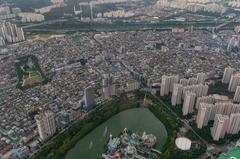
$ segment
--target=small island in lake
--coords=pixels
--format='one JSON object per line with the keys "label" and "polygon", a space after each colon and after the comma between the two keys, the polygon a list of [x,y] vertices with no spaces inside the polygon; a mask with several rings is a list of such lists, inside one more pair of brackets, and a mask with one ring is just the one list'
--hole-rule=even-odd
{"label": "small island in lake", "polygon": [[135,133],[133,133],[129,130],[125,128],[123,132],[117,137],[113,138],[110,134],[110,138],[106,146],[106,152],[102,155],[102,159],[159,159],[156,154],[162,153],[154,148],[155,145],[157,141],[157,137],[152,134],[147,134],[144,132],[141,136]]}

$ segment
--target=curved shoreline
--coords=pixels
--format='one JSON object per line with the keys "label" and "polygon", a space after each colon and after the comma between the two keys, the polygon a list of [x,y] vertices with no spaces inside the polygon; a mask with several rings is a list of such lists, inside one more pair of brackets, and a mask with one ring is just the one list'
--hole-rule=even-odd
{"label": "curved shoreline", "polygon": [[[142,134],[144,132],[152,134],[156,136],[157,138],[156,148],[160,150],[166,142],[167,138],[167,131],[164,124],[160,121],[146,108],[132,108],[134,109],[129,109],[121,112],[115,115],[108,120],[97,127],[83,138],[70,150],[69,150],[64,159],[74,159],[84,158],[96,158],[101,155],[104,151],[104,146],[109,138],[110,134],[116,136],[125,128],[127,128],[138,134]],[[104,132],[107,126],[107,133]],[[91,144],[91,150],[89,147]],[[105,136],[102,135],[105,134]]]}

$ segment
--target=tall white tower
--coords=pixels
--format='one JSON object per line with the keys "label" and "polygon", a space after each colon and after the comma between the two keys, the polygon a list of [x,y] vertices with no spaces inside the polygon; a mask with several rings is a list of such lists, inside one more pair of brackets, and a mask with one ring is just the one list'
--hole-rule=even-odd
{"label": "tall white tower", "polygon": [[113,76],[112,76],[109,74],[105,74],[104,73],[102,82],[103,92],[103,96],[106,100],[107,99],[115,95],[116,95],[115,81],[114,80]]}
{"label": "tall white tower", "polygon": [[234,68],[228,67],[226,69],[225,67],[224,74],[222,79],[222,83],[228,84],[230,82],[231,76],[232,76],[234,72]]}
{"label": "tall white tower", "polygon": [[89,110],[95,106],[95,102],[94,91],[92,86],[88,86],[90,87],[85,88],[84,93],[84,98],[85,106],[84,104],[85,108],[85,109]]}
{"label": "tall white tower", "polygon": [[196,93],[194,93],[189,91],[188,90],[185,94],[183,106],[182,111],[183,115],[188,115],[189,113],[193,113],[194,109],[194,106],[196,98]]}
{"label": "tall white tower", "polygon": [[37,124],[39,135],[41,140],[43,141],[52,136],[56,131],[55,117],[54,113],[50,111],[47,111],[40,114],[41,115],[36,115],[35,118]]}

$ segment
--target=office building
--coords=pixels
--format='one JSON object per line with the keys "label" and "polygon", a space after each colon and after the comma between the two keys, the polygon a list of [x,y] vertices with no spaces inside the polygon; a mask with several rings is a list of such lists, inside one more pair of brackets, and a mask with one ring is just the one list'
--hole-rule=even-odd
{"label": "office building", "polygon": [[197,128],[200,128],[201,130],[202,127],[207,126],[208,123],[210,119],[211,112],[213,105],[213,104],[204,103],[200,103],[200,107],[199,107],[196,119]]}
{"label": "office building", "polygon": [[239,104],[240,100],[240,86],[237,86],[237,87],[233,100],[234,102],[238,102]]}
{"label": "office building", "polygon": [[238,85],[239,87],[240,83],[240,73],[237,74],[233,75],[232,74],[231,78],[228,89],[230,92],[235,92],[237,88]]}
{"label": "office building", "polygon": [[214,121],[214,124],[212,128],[211,129],[211,134],[213,138],[214,141],[220,141],[218,140],[224,138],[228,128],[229,121],[229,117],[226,115],[216,114]]}
{"label": "office building", "polygon": [[85,101],[84,107],[87,111],[88,110],[92,109],[95,105],[95,103],[94,90],[92,86],[88,86],[90,87],[85,88],[84,93],[84,103]]}
{"label": "office building", "polygon": [[214,97],[212,96],[201,96],[203,97],[198,97],[196,103],[195,108],[198,109],[201,103],[213,104],[215,101]]}
{"label": "office building", "polygon": [[240,130],[240,113],[234,113],[230,115],[230,116],[227,132],[229,134],[238,134]]}
{"label": "office building", "polygon": [[205,73],[198,73],[197,76],[197,84],[204,84],[205,81],[207,77]]}
{"label": "office building", "polygon": [[103,92],[103,97],[106,99],[112,98],[111,97],[116,95],[115,81],[114,80],[113,76],[112,76],[109,74],[105,74],[104,73],[102,82]]}
{"label": "office building", "polygon": [[35,116],[35,119],[37,124],[39,135],[41,140],[43,141],[52,136],[56,131],[55,117],[54,113],[50,111],[45,111],[47,112],[44,112],[40,114]]}
{"label": "office building", "polygon": [[174,84],[174,86],[171,100],[172,106],[175,106],[181,104],[183,89],[183,85],[179,84]]}
{"label": "office building", "polygon": [[225,68],[224,74],[222,79],[222,83],[228,84],[230,81],[232,74],[233,76],[234,70],[234,69],[230,67],[226,67],[228,68]]}
{"label": "office building", "polygon": [[183,115],[188,115],[189,113],[193,113],[195,101],[196,99],[196,94],[192,92],[188,91],[185,93],[185,94],[183,106],[182,111]]}

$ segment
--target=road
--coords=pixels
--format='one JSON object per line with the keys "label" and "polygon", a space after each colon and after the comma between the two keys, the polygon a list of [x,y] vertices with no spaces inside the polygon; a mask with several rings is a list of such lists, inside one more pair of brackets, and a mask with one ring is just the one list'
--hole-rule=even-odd
{"label": "road", "polygon": [[158,101],[168,110],[172,113],[171,114],[175,116],[177,120],[179,120],[187,126],[200,140],[207,146],[210,144],[200,136],[189,124],[186,120],[180,118],[171,108],[172,107],[170,107],[164,103],[160,98],[159,100],[159,96],[158,98],[154,93],[153,96],[155,96]]}
{"label": "road", "polygon": [[107,24],[89,23],[85,23],[77,21],[72,21],[68,19],[61,19],[59,20],[55,20],[47,21],[37,24],[32,24],[25,26],[23,26],[24,30],[28,32],[59,32],[80,31],[118,31],[139,30],[170,30],[177,27],[188,29],[189,27],[193,26],[195,30],[206,30],[206,29],[211,31],[213,27],[214,28],[224,29],[224,27],[229,27],[228,24],[233,23],[233,25],[231,25],[232,29],[233,29],[235,25],[239,25],[240,23],[240,22],[235,21],[234,19],[230,21],[211,21],[207,20],[201,21],[182,21],[184,22],[176,21],[162,21],[155,23],[135,23],[137,22],[129,23],[117,23]]}
{"label": "road", "polygon": [[61,19],[63,20],[59,19],[61,20],[55,20],[45,21],[40,23],[27,25],[22,27],[24,29],[36,27],[44,25],[48,25],[53,24],[60,22],[65,22],[68,20],[66,19]]}

